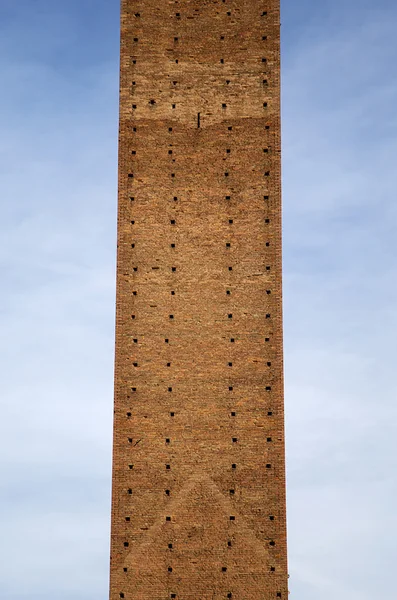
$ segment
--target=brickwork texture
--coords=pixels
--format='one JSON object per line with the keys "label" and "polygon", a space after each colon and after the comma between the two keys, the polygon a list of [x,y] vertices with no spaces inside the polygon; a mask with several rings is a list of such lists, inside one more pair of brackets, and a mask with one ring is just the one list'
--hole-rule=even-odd
{"label": "brickwork texture", "polygon": [[110,600],[227,600],[270,600],[288,597],[286,537],[281,268],[280,73],[280,43],[279,0],[121,0],[121,65],[115,390]]}

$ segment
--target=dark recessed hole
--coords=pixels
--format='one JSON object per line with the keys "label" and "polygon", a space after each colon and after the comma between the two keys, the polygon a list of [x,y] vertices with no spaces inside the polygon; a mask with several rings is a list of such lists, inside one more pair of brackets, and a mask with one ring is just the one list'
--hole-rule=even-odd
{"label": "dark recessed hole", "polygon": [[228,366],[231,367],[233,366],[233,363],[232,362],[228,362]]}
{"label": "dark recessed hole", "polygon": [[172,267],[172,272],[176,272],[177,268],[176,267]]}
{"label": "dark recessed hole", "polygon": [[165,489],[165,493],[168,497],[170,494],[170,490],[167,489],[166,491]]}
{"label": "dark recessed hole", "polygon": [[131,495],[132,495],[132,490],[130,487],[128,490],[128,494]]}
{"label": "dark recessed hole", "polygon": [[265,35],[266,36],[262,36],[262,40],[264,41],[267,40],[267,36]]}
{"label": "dark recessed hole", "polygon": [[271,386],[266,386],[265,389],[267,391],[271,391]]}
{"label": "dark recessed hole", "polygon": [[138,343],[138,339],[133,339],[134,344],[135,343]]}
{"label": "dark recessed hole", "polygon": [[170,223],[173,225],[175,225],[176,221],[172,219],[171,221],[170,219]]}
{"label": "dark recessed hole", "polygon": [[269,361],[268,363],[267,361],[267,366],[269,366],[270,367],[272,363]]}
{"label": "dark recessed hole", "polygon": [[273,416],[273,412],[272,411],[268,411],[267,415],[268,413],[268,416]]}
{"label": "dark recessed hole", "polygon": [[171,128],[170,126],[168,129],[169,132],[172,132],[173,130],[172,126]]}
{"label": "dark recessed hole", "polygon": [[236,412],[232,411],[231,414],[232,417],[235,417],[236,416]]}
{"label": "dark recessed hole", "polygon": [[229,491],[230,495],[234,495],[235,494],[235,490],[234,489],[230,489]]}
{"label": "dark recessed hole", "polygon": [[128,516],[124,518],[126,519],[125,520],[126,522],[130,522],[131,520],[132,519]]}
{"label": "dark recessed hole", "polygon": [[231,295],[231,291],[229,290],[227,290],[226,293],[226,295]]}
{"label": "dark recessed hole", "polygon": [[168,567],[168,572],[172,572],[173,568],[172,570],[172,567]]}
{"label": "dark recessed hole", "polygon": [[126,413],[128,418],[130,418],[132,415],[132,413],[130,412],[128,412]]}
{"label": "dark recessed hole", "polygon": [[[129,470],[132,470],[133,469],[133,465],[131,464],[128,465]],[[131,492],[128,493],[132,493],[132,489]]]}
{"label": "dark recessed hole", "polygon": [[232,337],[230,340],[231,343],[234,343],[235,341],[234,337],[233,339]]}
{"label": "dark recessed hole", "polygon": [[133,439],[132,438],[128,438],[128,443],[131,443],[132,445]]}
{"label": "dark recessed hole", "polygon": [[230,132],[232,130],[232,126],[229,126],[228,129]]}
{"label": "dark recessed hole", "polygon": [[171,248],[175,248],[175,243],[171,243],[170,247],[171,245]]}
{"label": "dark recessed hole", "polygon": [[275,517],[272,515],[270,515],[269,518],[269,520],[274,521]]}
{"label": "dark recessed hole", "polygon": [[228,318],[231,319],[232,319],[232,314],[228,314]]}
{"label": "dark recessed hole", "polygon": [[125,566],[123,569],[124,572],[127,572],[128,570],[127,566],[126,568]]}
{"label": "dark recessed hole", "polygon": [[228,174],[230,173],[226,172],[224,173],[225,177],[228,177],[230,175]]}
{"label": "dark recessed hole", "polygon": [[267,437],[267,442],[272,442],[272,438],[271,437]]}
{"label": "dark recessed hole", "polygon": [[171,291],[171,295],[175,295],[175,291]]}
{"label": "dark recessed hole", "polygon": [[269,200],[269,196],[268,195],[264,195],[263,199],[264,197],[264,200]]}
{"label": "dark recessed hole", "polygon": [[236,520],[235,519],[235,516],[231,516],[228,518],[232,521]]}
{"label": "dark recessed hole", "polygon": [[169,543],[168,546],[169,549],[172,549],[173,548],[173,544],[171,543]]}
{"label": "dark recessed hole", "polygon": [[165,444],[169,444],[170,442],[170,438],[166,438],[165,442],[167,443]]}
{"label": "dark recessed hole", "polygon": [[175,413],[174,412],[170,412],[170,416],[173,417],[175,416]]}
{"label": "dark recessed hole", "polygon": [[232,469],[236,469],[237,467],[238,466],[234,463],[231,465]]}
{"label": "dark recessed hole", "polygon": [[224,58],[220,59],[220,63],[223,64],[224,64],[224,59],[222,59]]}
{"label": "dark recessed hole", "polygon": [[275,542],[274,541],[270,541],[269,545],[273,547],[275,546]]}
{"label": "dark recessed hole", "polygon": [[229,219],[229,224],[233,224],[234,220],[233,222],[233,219]]}
{"label": "dark recessed hole", "polygon": [[136,272],[138,271],[138,267],[133,267],[133,271]]}
{"label": "dark recessed hole", "polygon": [[165,341],[165,343],[169,343],[169,339],[166,338]]}
{"label": "dark recessed hole", "polygon": [[222,568],[222,572],[226,572],[227,571],[227,567],[223,566]]}
{"label": "dark recessed hole", "polygon": [[166,521],[171,521],[171,516],[166,516]]}
{"label": "dark recessed hole", "polygon": [[237,443],[238,439],[239,438],[233,437],[232,440],[233,443]]}
{"label": "dark recessed hole", "polygon": [[231,247],[231,244],[230,243],[226,243],[226,247],[229,248]]}
{"label": "dark recessed hole", "polygon": [[166,464],[166,470],[170,470],[171,469],[171,465],[170,464]]}
{"label": "dark recessed hole", "polygon": [[228,266],[228,270],[231,271],[234,269],[230,266],[229,268]]}
{"label": "dark recessed hole", "polygon": [[273,572],[275,572],[275,567],[270,567],[270,571]]}
{"label": "dark recessed hole", "polygon": [[168,392],[172,392],[172,387],[168,387]]}
{"label": "dark recessed hole", "polygon": [[269,464],[266,464],[266,468],[269,469],[271,468],[271,464],[267,463]]}
{"label": "dark recessed hole", "polygon": [[231,196],[226,196],[225,198],[226,200],[230,200],[231,198]]}
{"label": "dark recessed hole", "polygon": [[129,542],[124,542],[124,547],[129,547]]}

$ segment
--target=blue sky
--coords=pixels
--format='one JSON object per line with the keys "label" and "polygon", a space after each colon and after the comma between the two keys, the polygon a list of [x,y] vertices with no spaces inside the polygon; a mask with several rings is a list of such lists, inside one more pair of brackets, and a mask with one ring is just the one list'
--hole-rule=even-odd
{"label": "blue sky", "polygon": [[[108,575],[112,405],[117,146],[118,52],[118,3],[101,0],[0,0],[1,135],[0,142],[1,256],[0,351],[2,357],[0,443],[0,597],[5,600],[106,600]],[[397,553],[394,541],[397,534],[396,499],[397,414],[395,368],[396,295],[397,84],[395,80],[397,7],[393,1],[284,0],[282,10],[283,52],[283,130],[285,361],[287,428],[290,589],[294,600],[370,600],[391,595]]]}

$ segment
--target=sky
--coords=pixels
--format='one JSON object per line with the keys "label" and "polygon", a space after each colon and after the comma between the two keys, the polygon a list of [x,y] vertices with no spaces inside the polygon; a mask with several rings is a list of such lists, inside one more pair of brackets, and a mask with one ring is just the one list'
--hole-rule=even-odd
{"label": "sky", "polygon": [[[0,385],[0,598],[4,600],[107,600],[108,590],[114,331],[118,99],[119,4],[117,0],[0,0],[0,171],[1,243],[0,350],[2,370]],[[395,373],[397,318],[396,203],[397,177],[397,46],[396,42],[397,8],[394,0],[282,0],[284,271],[284,314],[290,600],[369,600],[393,597],[397,529],[397,413]]]}

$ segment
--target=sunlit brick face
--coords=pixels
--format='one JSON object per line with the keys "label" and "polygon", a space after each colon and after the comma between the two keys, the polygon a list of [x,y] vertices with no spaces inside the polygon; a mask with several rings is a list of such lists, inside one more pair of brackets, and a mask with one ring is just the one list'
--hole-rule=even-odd
{"label": "sunlit brick face", "polygon": [[281,267],[280,72],[279,0],[122,0],[116,347],[110,599],[143,600],[225,600],[268,600],[288,597],[286,540]]}

